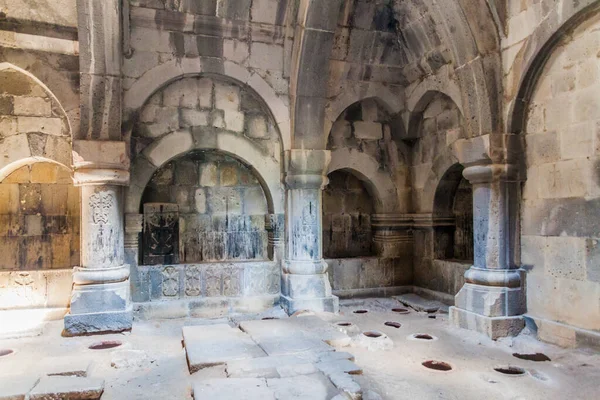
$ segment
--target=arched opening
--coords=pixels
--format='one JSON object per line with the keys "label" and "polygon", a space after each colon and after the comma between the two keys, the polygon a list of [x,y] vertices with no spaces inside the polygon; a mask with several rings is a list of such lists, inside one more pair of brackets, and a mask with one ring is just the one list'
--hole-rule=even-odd
{"label": "arched opening", "polygon": [[435,194],[433,218],[435,231],[434,240],[434,259],[459,261],[471,263],[473,259],[473,192],[472,185],[462,176],[463,166],[455,163],[443,176],[439,183]]}
{"label": "arched opening", "polygon": [[221,152],[194,150],[168,162],[155,172],[144,190],[140,211],[144,216],[141,252],[141,261],[146,265],[185,264],[234,260],[267,260],[267,232],[265,228],[265,216],[268,212],[266,198],[261,185],[251,169],[236,159]]}
{"label": "arched opening", "polygon": [[323,192],[323,253],[325,258],[345,258],[367,256],[373,255],[373,248],[371,228],[371,216],[374,212],[374,205],[373,200],[362,182],[350,172],[342,170],[332,172],[328,175],[329,181]]}
{"label": "arched opening", "polygon": [[20,167],[5,178],[0,184],[0,253],[4,255],[0,260],[0,269],[25,271],[70,268],[79,264],[80,189],[73,185],[70,171],[62,166],[48,162],[41,162]]}

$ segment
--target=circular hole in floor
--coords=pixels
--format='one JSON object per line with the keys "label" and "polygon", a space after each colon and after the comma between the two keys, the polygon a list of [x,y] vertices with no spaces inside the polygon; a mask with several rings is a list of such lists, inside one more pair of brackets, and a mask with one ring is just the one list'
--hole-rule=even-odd
{"label": "circular hole in floor", "polygon": [[391,321],[387,321],[389,322],[385,322],[384,325],[396,328],[400,328],[401,326],[401,324],[397,322]]}
{"label": "circular hole in floor", "polygon": [[436,319],[436,315],[428,315],[428,318],[431,319]]}
{"label": "circular hole in floor", "polygon": [[383,334],[379,332],[375,331],[366,331],[368,332],[364,332],[363,335],[368,337],[371,338],[378,338],[382,336]]}
{"label": "circular hole in floor", "polygon": [[429,360],[422,363],[423,366],[429,369],[431,369],[439,371],[448,371],[452,370],[452,366],[446,362],[433,360]]}
{"label": "circular hole in floor", "polygon": [[515,366],[503,366],[499,367],[495,367],[494,370],[500,373],[507,375],[519,376],[525,374],[525,370],[522,368]]}
{"label": "circular hole in floor", "polygon": [[413,336],[415,339],[426,340],[433,340],[433,337],[431,335],[427,334],[416,334]]}
{"label": "circular hole in floor", "polygon": [[344,327],[348,327],[352,325],[352,323],[348,322],[338,322],[337,325],[340,326]]}
{"label": "circular hole in floor", "polygon": [[396,313],[403,314],[408,314],[410,311],[408,309],[404,308],[393,308],[392,311]]}
{"label": "circular hole in floor", "polygon": [[552,361],[549,357],[542,353],[513,353],[512,355],[517,358],[525,360],[533,361],[537,362]]}
{"label": "circular hole in floor", "polygon": [[11,349],[0,349],[0,357],[6,356],[14,353],[15,352]]}
{"label": "circular hole in floor", "polygon": [[89,348],[89,349],[96,350],[100,350],[109,349],[121,346],[123,344],[119,341],[102,341],[92,344]]}
{"label": "circular hole in floor", "polygon": [[265,317],[261,319],[264,320],[275,320],[280,318],[274,317]]}
{"label": "circular hole in floor", "polygon": [[364,314],[368,312],[367,310],[361,309],[359,310],[352,311],[354,312],[352,313],[359,314]]}

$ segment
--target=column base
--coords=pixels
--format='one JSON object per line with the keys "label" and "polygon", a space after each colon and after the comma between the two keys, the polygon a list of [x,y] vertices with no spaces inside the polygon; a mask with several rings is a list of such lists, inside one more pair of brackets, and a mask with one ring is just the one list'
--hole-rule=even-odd
{"label": "column base", "polygon": [[76,336],[92,334],[115,333],[132,330],[133,316],[132,308],[130,306],[128,310],[122,311],[101,312],[85,314],[67,314],[64,318],[64,336]]}
{"label": "column base", "polygon": [[65,335],[70,336],[104,333],[119,332],[131,330],[133,318],[132,307],[130,300],[129,279],[121,282],[98,284],[82,285],[74,284],[71,296],[70,313],[66,315],[64,319]]}
{"label": "column base", "polygon": [[450,307],[449,311],[450,321],[451,325],[458,328],[472,330],[486,335],[493,340],[503,337],[518,335],[525,326],[525,321],[523,316],[513,316],[491,317],[486,316],[455,307]]}
{"label": "column base", "polygon": [[339,301],[338,297],[333,295],[327,273],[322,274],[306,275],[287,274],[283,274],[282,287],[281,304],[288,314],[292,314],[297,311],[302,310],[309,310],[319,312],[330,312],[335,313],[339,312]]}
{"label": "column base", "polygon": [[332,295],[330,297],[318,298],[295,299],[282,295],[281,298],[281,307],[290,315],[297,311],[305,310],[309,310],[317,312],[324,312],[339,313],[339,297]]}

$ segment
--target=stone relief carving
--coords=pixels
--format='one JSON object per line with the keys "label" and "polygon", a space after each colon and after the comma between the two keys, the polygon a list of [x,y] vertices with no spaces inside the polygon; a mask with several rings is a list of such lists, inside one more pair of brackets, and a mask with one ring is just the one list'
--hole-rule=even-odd
{"label": "stone relief carving", "polygon": [[199,267],[187,267],[185,270],[185,293],[187,296],[196,297],[201,295],[201,271]]}
{"label": "stone relief carving", "polygon": [[33,279],[28,272],[19,272],[14,275],[14,281],[15,285],[22,286],[27,286],[31,285],[34,281]]}
{"label": "stone relief carving", "polygon": [[104,191],[102,192],[95,193],[89,197],[89,205],[92,210],[92,219],[95,224],[107,224],[109,221],[109,212],[114,203],[114,199],[113,194],[109,192]]}
{"label": "stone relief carving", "polygon": [[163,275],[162,290],[163,296],[170,297],[178,296],[177,295],[179,291],[179,271],[174,267],[166,267],[161,274]]}
{"label": "stone relief carving", "polygon": [[222,272],[221,268],[207,268],[205,271],[206,297],[216,297],[221,295],[221,276]]}
{"label": "stone relief carving", "polygon": [[233,268],[227,268],[223,270],[223,296],[238,296],[241,290],[240,279],[240,269],[232,267]]}

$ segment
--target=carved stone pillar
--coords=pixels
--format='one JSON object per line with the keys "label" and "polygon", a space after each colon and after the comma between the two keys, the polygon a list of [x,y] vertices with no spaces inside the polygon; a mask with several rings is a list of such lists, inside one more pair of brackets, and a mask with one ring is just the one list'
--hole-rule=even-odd
{"label": "carved stone pillar", "polygon": [[516,251],[519,236],[518,213],[518,197],[520,180],[517,167],[513,165],[500,164],[468,166],[463,172],[464,177],[470,181],[473,186],[474,265],[465,273],[466,283],[456,296],[455,305],[450,311],[450,317],[453,324],[459,327],[478,331],[486,334],[493,339],[518,334],[525,324],[521,315],[525,312],[525,296]]}
{"label": "carved stone pillar", "polygon": [[286,183],[287,187],[286,196],[287,207],[286,222],[286,244],[282,292],[282,304],[284,308],[290,314],[296,311],[307,309],[317,311],[337,312],[339,308],[339,302],[337,297],[333,296],[327,273],[328,264],[322,258],[322,190],[328,181],[326,175],[327,168],[330,161],[330,152],[323,150],[291,150],[286,153]]}
{"label": "carved stone pillar", "polygon": [[125,238],[124,236],[125,259],[126,263],[133,267],[139,265],[139,241],[143,226],[143,214],[125,214]]}
{"label": "carved stone pillar", "polygon": [[285,242],[284,238],[285,224],[285,216],[282,214],[269,214],[265,216],[265,226],[268,236],[268,257],[280,265],[283,261],[284,257],[284,246]]}
{"label": "carved stone pillar", "polygon": [[[129,172],[125,169],[126,165],[120,162],[125,151],[125,144],[121,142],[105,142],[79,141],[74,144],[75,154],[75,182],[81,189],[81,265],[73,269],[73,290],[71,296],[70,313],[64,317],[65,333],[69,335],[110,332],[117,332],[131,329],[132,321],[129,281],[130,270],[124,259],[124,228],[122,187],[129,183]],[[105,157],[103,163],[90,161],[94,156],[100,157],[109,153],[112,158]]]}

